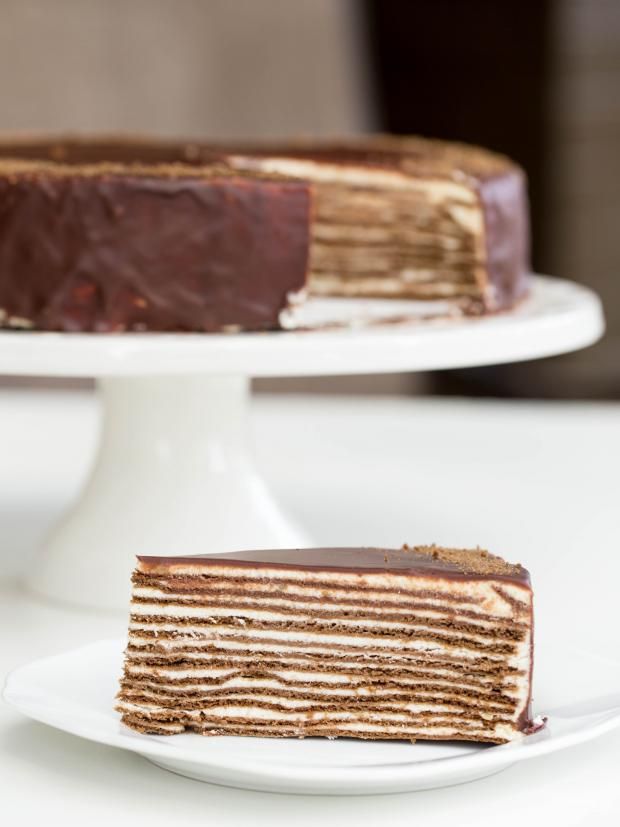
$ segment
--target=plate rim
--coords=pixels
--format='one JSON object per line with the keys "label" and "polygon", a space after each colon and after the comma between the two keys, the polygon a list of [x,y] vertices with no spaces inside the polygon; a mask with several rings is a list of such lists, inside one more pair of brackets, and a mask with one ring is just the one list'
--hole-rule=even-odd
{"label": "plate rim", "polygon": [[[521,761],[551,753],[592,740],[620,726],[620,690],[610,696],[616,700],[615,705],[592,715],[601,718],[588,727],[527,743],[527,739],[458,755],[424,761],[348,766],[293,765],[272,761],[250,764],[245,760],[213,760],[213,756],[200,757],[172,741],[166,744],[158,739],[171,736],[137,736],[129,730],[112,735],[97,732],[96,726],[87,726],[83,718],[58,720],[58,708],[51,704],[41,706],[41,697],[19,691],[19,681],[29,672],[66,658],[78,659],[83,652],[100,649],[123,651],[125,640],[109,638],[88,643],[72,649],[40,658],[16,668],[7,675],[2,695],[6,703],[31,719],[84,739],[137,753],[146,758],[158,758],[198,765],[207,773],[209,769],[234,774],[243,773],[258,782],[303,782],[309,785],[349,785],[353,782],[378,787],[395,784],[439,782],[447,777],[473,770],[486,776],[488,771],[499,771]],[[614,658],[604,658],[610,664],[619,664]]]}

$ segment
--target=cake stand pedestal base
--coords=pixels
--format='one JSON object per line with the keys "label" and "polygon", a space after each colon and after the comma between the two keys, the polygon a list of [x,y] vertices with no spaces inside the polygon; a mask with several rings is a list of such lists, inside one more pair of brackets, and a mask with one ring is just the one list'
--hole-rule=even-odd
{"label": "cake stand pedestal base", "polygon": [[103,406],[102,434],[94,469],[79,499],[49,538],[27,583],[31,590],[47,598],[91,607],[127,609],[131,573],[137,554],[172,555],[230,551],[245,548],[290,548],[308,546],[310,541],[284,515],[254,468],[248,446],[247,413],[249,398],[249,378],[242,376],[209,376],[182,375],[161,377],[117,377],[98,380]]}

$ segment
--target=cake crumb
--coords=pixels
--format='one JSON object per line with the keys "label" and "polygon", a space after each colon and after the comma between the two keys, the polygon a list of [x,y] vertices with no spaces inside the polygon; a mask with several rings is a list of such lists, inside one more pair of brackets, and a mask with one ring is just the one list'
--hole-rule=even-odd
{"label": "cake crumb", "polygon": [[405,543],[402,547],[402,551],[427,556],[435,560],[453,565],[464,573],[507,576],[518,574],[522,571],[521,565],[509,563],[500,557],[492,554],[487,550],[477,546],[473,549],[441,547],[434,543],[429,545],[411,546]]}

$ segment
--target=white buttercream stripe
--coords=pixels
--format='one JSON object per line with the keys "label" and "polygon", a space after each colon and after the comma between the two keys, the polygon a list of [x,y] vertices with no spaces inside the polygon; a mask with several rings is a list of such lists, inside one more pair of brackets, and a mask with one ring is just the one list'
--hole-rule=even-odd
{"label": "white buttercream stripe", "polygon": [[[354,628],[376,628],[400,630],[422,629],[435,631],[439,634],[466,638],[481,642],[488,642],[489,638],[469,630],[463,631],[430,625],[424,621],[436,621],[436,617],[429,613],[421,612],[410,613],[406,621],[387,621],[376,618],[381,616],[379,612],[375,618],[371,616],[350,618],[344,615],[335,618],[325,617],[314,607],[314,613],[304,613],[301,606],[295,606],[284,614],[269,607],[258,609],[241,605],[229,606],[199,606],[188,604],[181,606],[173,603],[149,602],[131,602],[131,613],[135,618],[166,617],[178,619],[186,619],[197,618],[201,619],[222,618],[228,619],[233,615],[236,622],[241,625],[248,620],[283,623],[294,622],[332,624]],[[503,639],[491,623],[476,621],[470,625],[494,632],[494,636],[499,642],[512,643],[510,638]],[[467,619],[459,618],[459,622],[468,623]],[[330,611],[328,607],[322,605],[321,610]]]}
{"label": "white buttercream stripe", "polygon": [[[237,590],[232,588],[235,584],[229,582],[225,585],[218,583],[217,590],[223,594],[212,593],[208,590],[195,593],[189,592],[172,592],[150,586],[135,586],[133,597],[145,598],[152,602],[177,600],[184,601],[199,599],[206,607],[223,600],[240,607],[246,605],[248,600],[258,602],[262,605],[272,604],[290,609],[337,611],[350,610],[372,614],[393,613],[411,614],[416,605],[423,604],[433,607],[425,610],[415,609],[415,613],[432,615],[433,611],[441,617],[452,617],[462,609],[482,615],[486,614],[474,600],[463,604],[422,593],[414,594],[383,593],[375,591],[358,593],[350,590],[329,589],[328,595],[325,589],[309,588],[280,583],[258,583],[243,587],[243,594],[236,594]],[[484,624],[493,623],[488,620],[464,617],[468,622]],[[361,606],[354,601],[362,601],[376,605]],[[282,600],[282,594],[294,599]],[[314,598],[314,603],[307,598]]]}

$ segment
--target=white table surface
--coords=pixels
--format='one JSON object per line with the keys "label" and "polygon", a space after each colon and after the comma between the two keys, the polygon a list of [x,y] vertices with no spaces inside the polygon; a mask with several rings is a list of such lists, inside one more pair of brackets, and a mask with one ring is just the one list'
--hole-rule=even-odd
{"label": "white table surface", "polygon": [[[259,465],[283,503],[320,544],[400,545],[404,541],[483,546],[529,566],[536,591],[537,636],[566,637],[601,654],[620,653],[616,590],[620,569],[618,520],[620,449],[620,406],[609,404],[544,404],[425,400],[266,398],[255,402],[253,425]],[[208,786],[163,772],[136,755],[80,740],[27,720],[0,703],[0,789],[4,824],[42,822],[72,824],[227,825],[405,825],[522,825],[527,822],[603,826],[620,824],[620,731],[562,753],[520,764],[498,775],[468,785],[407,795],[353,798],[280,796]],[[76,492],[87,471],[97,434],[97,406],[88,394],[5,390],[0,397],[0,678],[17,665],[94,639],[123,636],[126,617],[74,611],[38,603],[15,586],[20,573],[35,562],[33,553],[45,531]]]}

